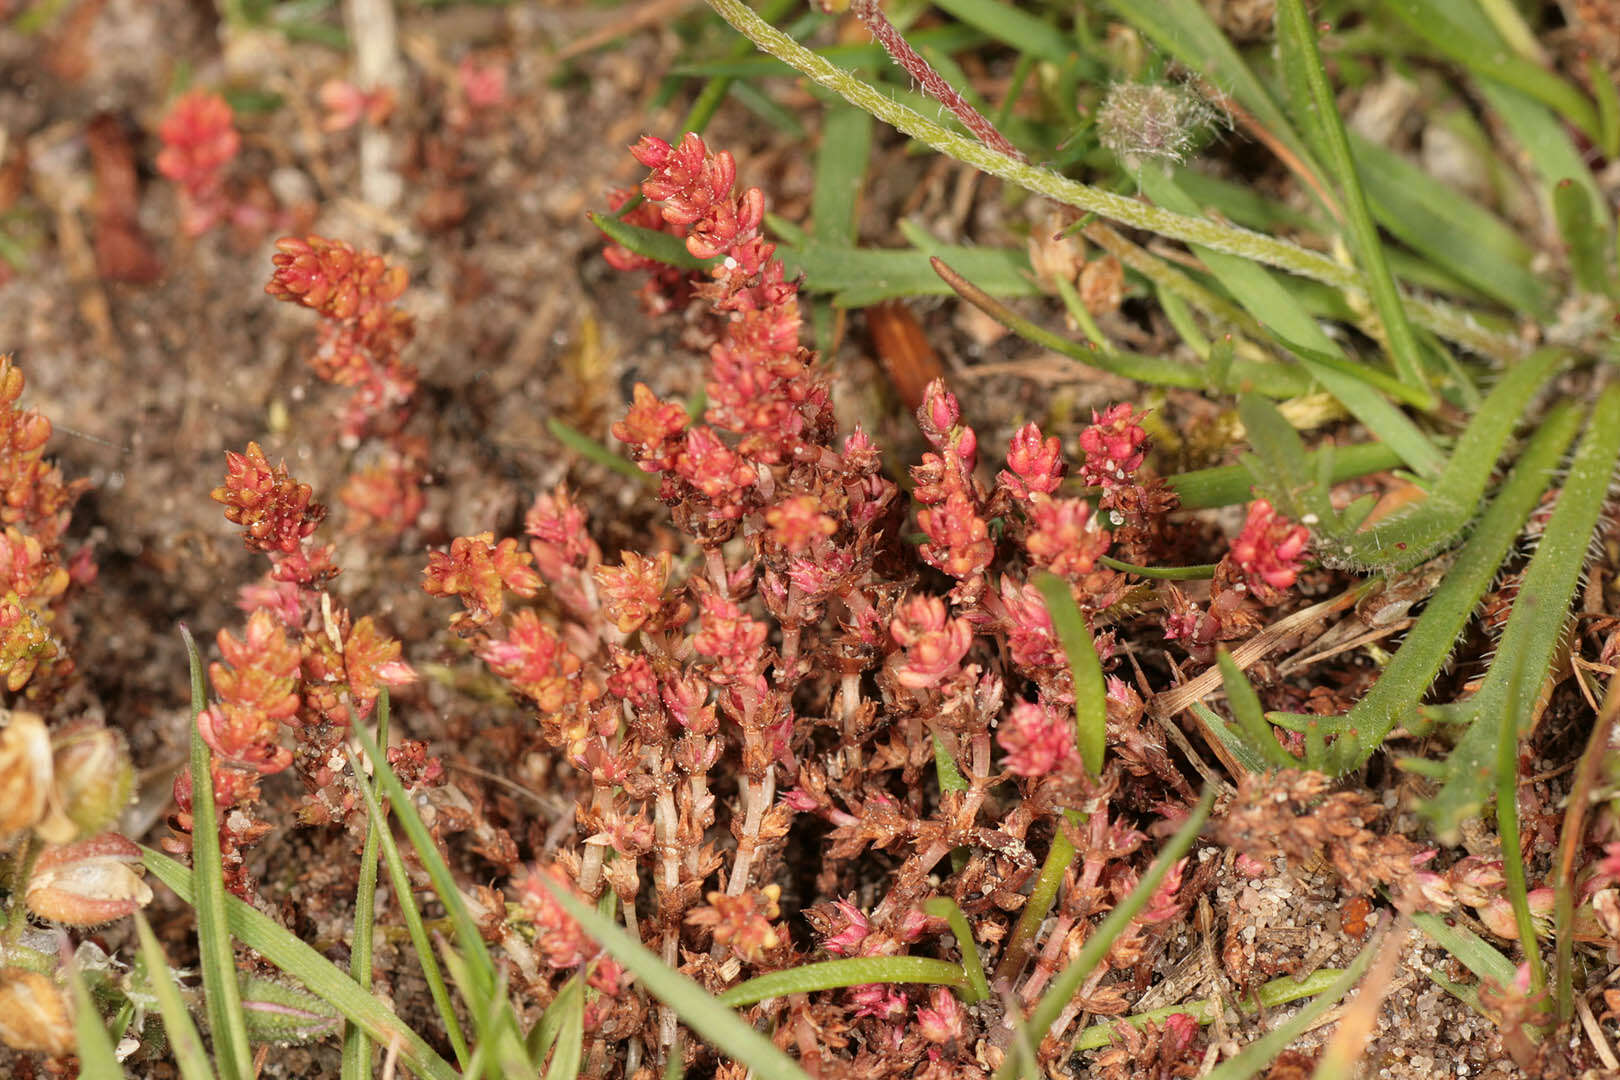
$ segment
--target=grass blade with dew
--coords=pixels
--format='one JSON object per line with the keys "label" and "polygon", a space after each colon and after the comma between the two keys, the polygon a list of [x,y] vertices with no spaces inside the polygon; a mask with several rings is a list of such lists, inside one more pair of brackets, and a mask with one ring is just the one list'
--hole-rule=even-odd
{"label": "grass blade with dew", "polygon": [[965,916],[956,902],[952,898],[940,896],[931,899],[924,904],[924,912],[932,917],[945,918],[957,940],[962,957],[962,967],[968,982],[970,993],[968,1000],[974,1002],[988,999],[990,992],[977,946]]}
{"label": "grass blade with dew", "polygon": [[1106,684],[1090,627],[1075,602],[1068,581],[1048,571],[1036,575],[1035,583],[1042,596],[1055,632],[1063,646],[1072,676],[1075,699],[1076,737],[1077,747],[1087,770],[1093,778],[1101,775],[1107,735],[1107,697]]}
{"label": "grass blade with dew", "polygon": [[1384,329],[1395,372],[1403,384],[1420,389],[1432,401],[1418,340],[1410,325],[1383,250],[1383,244],[1369,210],[1336,101],[1317,46],[1316,28],[1302,0],[1278,0],[1276,27],[1281,62],[1307,141],[1325,164],[1338,187],[1357,260],[1368,281],[1369,292]]}
{"label": "grass blade with dew", "polygon": [[172,1053],[181,1073],[182,1080],[212,1080],[213,1074],[201,1037],[178,989],[173,971],[164,952],[143,912],[137,911],[134,917],[149,988],[156,1001]]}
{"label": "grass blade with dew", "polygon": [[[357,883],[351,951],[350,970],[357,984],[369,992],[372,982],[372,954],[378,857],[378,831],[387,827],[384,819],[368,816]],[[351,1021],[345,1025],[340,1073],[341,1080],[365,1080],[371,1076],[371,1045],[365,1032]],[[379,692],[376,704],[379,743],[387,745],[390,705],[388,690],[384,686]],[[355,771],[356,784],[365,784],[363,773]]]}
{"label": "grass blade with dew", "polygon": [[[339,1013],[361,1025],[378,1045],[386,1046],[397,1039],[401,1045],[401,1058],[424,1080],[458,1080],[460,1074],[443,1059],[404,1021],[308,944],[234,896],[225,896],[225,915],[230,930],[245,947],[255,950],[310,992],[331,1004]],[[193,904],[195,873],[161,852],[143,847],[143,866],[188,904]]]}
{"label": "grass blade with dew", "polygon": [[88,990],[76,956],[67,963],[67,979],[73,1004],[73,1024],[75,1036],[75,1052],[79,1059],[79,1077],[83,1080],[121,1080],[125,1075],[116,1056],[113,1041]]}
{"label": "grass blade with dew", "polygon": [[1202,1026],[1210,1024],[1224,1008],[1234,1008],[1242,1015],[1251,1015],[1263,1009],[1271,1009],[1328,991],[1344,973],[1341,969],[1319,969],[1301,980],[1291,976],[1281,976],[1255,988],[1252,995],[1234,1000],[1207,998],[1095,1023],[1085,1028],[1070,1046],[1076,1052],[1104,1048],[1118,1041],[1117,1025],[1124,1023],[1140,1028],[1149,1022],[1162,1025],[1165,1020],[1178,1013],[1190,1016]]}
{"label": "grass blade with dew", "polygon": [[[1566,629],[1570,603],[1584,570],[1593,533],[1600,518],[1620,456],[1620,384],[1611,384],[1600,395],[1555,507],[1521,582],[1519,596],[1535,601],[1516,603],[1498,644],[1497,658],[1470,704],[1475,718],[1447,759],[1447,781],[1424,809],[1443,837],[1453,836],[1462,818],[1477,811],[1492,786],[1500,725],[1528,721]],[[1522,656],[1525,676],[1516,694],[1510,695],[1508,669],[1502,658]]]}
{"label": "grass blade with dew", "polygon": [[942,985],[961,990],[970,989],[970,982],[962,965],[927,957],[905,956],[853,957],[809,963],[755,977],[720,993],[714,1000],[727,1007],[740,1007],[770,998],[874,983]]}
{"label": "grass blade with dew", "polygon": [[1359,767],[1376,751],[1390,731],[1417,708],[1456,646],[1466,625],[1549,483],[1550,478],[1578,430],[1584,412],[1572,404],[1562,404],[1548,413],[1444,576],[1419,617],[1373,687],[1350,710],[1346,718],[1353,736],[1336,742],[1331,771],[1340,772]]}
{"label": "grass blade with dew", "polygon": [[1566,355],[1557,349],[1542,349],[1509,371],[1487,397],[1459,439],[1426,500],[1369,528],[1355,533],[1325,555],[1330,565],[1346,565],[1362,570],[1404,570],[1418,565],[1455,539],[1475,513],[1498,460],[1527,406],[1562,366]]}
{"label": "grass blade with dew", "polygon": [[[1136,886],[1108,915],[1086,940],[1079,954],[1054,978],[1026,1022],[1036,1043],[1044,1040],[1054,1023],[1086,979],[1131,921],[1146,905],[1170,869],[1192,846],[1207,819],[1214,800],[1214,792],[1206,792],[1178,830],[1166,843]],[[995,1080],[1010,1080],[1018,1068],[1023,1055],[1010,1053],[995,1074]]]}
{"label": "grass blade with dew", "polygon": [[[552,880],[542,875],[539,880],[571,917],[612,956],[639,979],[643,988],[652,996],[671,1008],[689,1028],[705,1038],[717,1049],[753,1071],[761,1080],[808,1080],[807,1074],[770,1040],[713,997],[697,982],[664,964],[662,960],[623,929]],[[958,980],[963,978],[959,966],[940,961]]]}
{"label": "grass blade with dew", "polygon": [[1361,950],[1356,957],[1332,985],[1307,1006],[1248,1045],[1240,1052],[1207,1074],[1206,1080],[1246,1080],[1264,1070],[1277,1055],[1338,1003],[1359,982],[1389,932],[1386,925]]}
{"label": "grass blade with dew", "polygon": [[226,897],[211,768],[211,754],[200,733],[198,718],[207,706],[202,662],[188,626],[179,624],[189,660],[191,691],[190,758],[193,807],[192,859],[197,886],[195,904],[203,992],[216,1059],[223,1080],[249,1080],[253,1075],[249,1043],[244,1018],[231,935],[225,912]]}

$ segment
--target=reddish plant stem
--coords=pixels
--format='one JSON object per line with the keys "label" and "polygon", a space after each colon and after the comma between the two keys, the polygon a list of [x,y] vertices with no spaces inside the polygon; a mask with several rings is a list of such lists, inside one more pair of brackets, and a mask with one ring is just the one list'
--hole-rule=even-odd
{"label": "reddish plant stem", "polygon": [[890,23],[877,0],[854,0],[850,9],[895,61],[915,79],[923,91],[947,107],[982,144],[1008,156],[1024,162],[1025,156],[980,113],[909,44],[897,28]]}

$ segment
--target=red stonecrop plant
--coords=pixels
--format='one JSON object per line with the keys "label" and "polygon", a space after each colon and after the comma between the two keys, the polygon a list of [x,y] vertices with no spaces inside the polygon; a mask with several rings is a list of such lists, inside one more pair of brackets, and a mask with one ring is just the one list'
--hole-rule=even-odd
{"label": "red stonecrop plant", "polygon": [[237,154],[241,143],[231,106],[218,94],[195,88],[176,99],[160,125],[159,135],[163,145],[156,162],[159,172],[180,187],[182,229],[188,236],[197,236],[209,230],[231,211],[225,186],[226,170]]}
{"label": "red stonecrop plant", "polygon": [[[198,731],[213,751],[212,773],[227,886],[246,900],[255,889],[245,863],[245,852],[271,828],[253,814],[260,797],[259,778],[296,766],[307,792],[301,816],[309,825],[344,821],[361,803],[342,767],[338,751],[349,725],[371,713],[381,687],[405,685],[416,678],[398,643],[380,631],[370,616],[354,621],[326,588],[339,571],[331,562],[332,546],[315,544],[311,537],[327,512],[307,486],[289,475],[283,462],[272,467],[257,443],[249,443],[244,453],[228,452],[225,481],[210,497],[226,507],[226,518],[243,528],[244,545],[268,555],[272,566],[266,580],[242,590],[240,606],[249,614],[243,638],[221,629],[217,639],[223,662],[211,663],[208,672],[218,700],[198,714]],[[165,845],[175,852],[187,851],[193,825],[191,775],[183,771],[175,780],[176,812],[169,821],[175,832]],[[282,728],[293,731],[293,747],[282,744]]]}

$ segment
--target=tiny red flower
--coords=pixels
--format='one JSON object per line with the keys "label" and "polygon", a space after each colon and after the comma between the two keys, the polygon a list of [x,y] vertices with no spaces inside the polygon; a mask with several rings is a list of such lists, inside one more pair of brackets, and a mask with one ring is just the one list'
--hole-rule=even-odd
{"label": "tiny red flower", "polygon": [[820,500],[812,495],[797,495],[785,499],[766,510],[765,518],[772,540],[783,549],[795,555],[801,555],[808,551],[814,541],[832,536],[837,530],[837,524],[831,516],[821,511]]}
{"label": "tiny red flower", "polygon": [[653,136],[643,136],[630,153],[653,172],[640,188],[649,201],[661,204],[665,221],[690,229],[685,242],[690,253],[700,259],[711,258],[755,237],[763,219],[764,205],[763,194],[755,187],[736,197],[732,193],[736,175],[735,160],[728,151],[711,153],[700,136],[688,132],[677,147]]}
{"label": "tiny red flower", "polygon": [[977,511],[972,501],[963,491],[952,491],[943,501],[919,511],[918,524],[930,541],[920,546],[919,553],[924,561],[952,577],[966,579],[981,573],[989,564],[994,555],[995,546],[989,535],[989,524]]}
{"label": "tiny red flower", "polygon": [[1258,589],[1263,585],[1276,590],[1287,589],[1293,585],[1302,566],[1309,533],[1304,525],[1294,525],[1276,512],[1266,499],[1258,499],[1250,504],[1244,528],[1231,547],[1231,559],[1243,571],[1251,586]]}
{"label": "tiny red flower", "polygon": [[183,227],[189,235],[198,235],[210,228],[226,209],[222,192],[224,170],[240,149],[240,138],[234,126],[234,113],[221,95],[195,88],[177,99],[160,125],[159,134],[163,147],[156,160],[158,172],[181,186],[183,193]]}
{"label": "tiny red flower", "polygon": [[516,539],[503,539],[498,546],[493,543],[493,532],[453,539],[449,552],[430,552],[423,588],[429,595],[461,598],[467,609],[452,618],[452,626],[461,629],[477,628],[498,616],[503,608],[502,589],[508,589],[522,597],[533,597],[541,587],[540,579],[530,565],[533,556],[518,550]]}
{"label": "tiny red flower", "polygon": [[1025,540],[1025,547],[1035,562],[1070,580],[1075,580],[1091,572],[1100,556],[1106,554],[1111,541],[1111,533],[1099,527],[1089,504],[1082,499],[1057,499],[1041,496],[1032,499],[1027,508],[1032,529]]}
{"label": "tiny red flower", "polygon": [[914,593],[901,604],[890,624],[891,636],[906,650],[894,669],[901,686],[918,689],[938,686],[959,670],[961,661],[972,644],[973,630],[966,618],[949,618],[944,602],[938,597]]}
{"label": "tiny red flower", "polygon": [[557,901],[546,884],[542,884],[542,876],[549,878],[554,886],[578,896],[573,882],[561,867],[535,868],[517,883],[519,900],[535,929],[535,945],[547,964],[556,970],[575,967],[597,954],[599,948]]}
{"label": "tiny red flower", "polygon": [[637,383],[633,392],[633,403],[623,420],[616,422],[610,430],[614,437],[629,446],[633,457],[645,472],[662,472],[672,468],[681,449],[681,441],[677,438],[690,422],[685,408],[678,403],[661,401],[644,383]]}
{"label": "tiny red flower", "polygon": [[562,710],[572,695],[572,687],[581,668],[581,662],[540,619],[533,610],[525,609],[514,615],[505,640],[491,640],[480,647],[479,655],[498,676],[507,680],[521,693],[535,701],[543,713],[552,713]]}
{"label": "tiny red flower", "polygon": [[[655,558],[649,559],[632,552],[621,552],[622,566],[597,566],[593,574],[602,598],[604,614],[622,633],[629,634],[648,624],[660,611],[673,559],[669,552],[662,552]],[[649,628],[656,630],[662,627],[655,625]]]}
{"label": "tiny red flower", "polygon": [[1100,416],[1093,410],[1093,424],[1080,434],[1079,442],[1086,455],[1081,471],[1081,477],[1088,485],[1110,487],[1125,483],[1142,463],[1144,457],[1143,446],[1146,440],[1146,432],[1139,424],[1130,403],[1121,403],[1109,407]]}
{"label": "tiny red flower", "polygon": [[330,319],[342,321],[355,320],[369,330],[391,316],[390,305],[402,295],[409,280],[403,267],[389,266],[380,255],[359,251],[346,243],[312,235],[304,239],[284,237],[276,242],[277,254],[271,257],[275,269],[265,290],[270,296],[310,308]]}
{"label": "tiny red flower", "polygon": [[1032,422],[1019,429],[1012,438],[1007,457],[1007,468],[998,475],[999,482],[1017,498],[1024,499],[1035,493],[1050,495],[1057,491],[1064,471],[1060,441],[1055,435],[1043,439],[1039,426]]}
{"label": "tiny red flower", "polygon": [[351,693],[362,713],[368,713],[382,686],[397,687],[415,681],[416,673],[401,657],[401,643],[381,632],[370,615],[355,622],[344,641],[343,656],[345,677]]}
{"label": "tiny red flower", "polygon": [[1052,774],[1076,752],[1076,734],[1073,718],[1062,714],[1042,703],[1018,702],[997,728],[997,742],[1005,752],[1004,766],[1015,775],[1036,778]]}
{"label": "tiny red flower", "polygon": [[763,649],[768,633],[768,626],[743,613],[737,604],[712,593],[702,596],[702,612],[699,632],[692,638],[692,646],[700,654],[713,657],[719,661],[718,668],[711,673],[712,680],[723,686],[756,675],[764,666]]}
{"label": "tiny red flower", "polygon": [[249,442],[244,453],[227,452],[227,471],[224,485],[214,489],[209,496],[215,501],[224,504],[227,519],[245,528],[244,543],[251,549],[290,554],[298,551],[302,541],[313,532],[327,512],[325,506],[312,501],[312,488],[289,477],[284,461],[272,469],[257,442]]}
{"label": "tiny red flower", "polygon": [[928,1042],[947,1046],[956,1042],[962,1037],[963,1014],[959,1003],[950,990],[943,987],[936,987],[930,992],[930,1005],[918,1008],[916,1013],[917,1029]]}
{"label": "tiny red flower", "polygon": [[739,958],[750,963],[762,963],[767,952],[776,948],[781,939],[771,920],[779,917],[780,886],[773,883],[758,889],[748,889],[738,896],[732,896],[716,891],[707,893],[707,905],[691,911],[686,917],[687,924],[711,928],[715,944],[722,946],[729,945]]}

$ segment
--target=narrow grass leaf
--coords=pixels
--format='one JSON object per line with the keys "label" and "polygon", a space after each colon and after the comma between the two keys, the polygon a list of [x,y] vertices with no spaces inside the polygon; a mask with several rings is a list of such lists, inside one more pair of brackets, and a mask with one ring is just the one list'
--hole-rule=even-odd
{"label": "narrow grass leaf", "polygon": [[1272,767],[1268,759],[1254,744],[1251,739],[1202,702],[1194,702],[1191,708],[1207,731],[1220,741],[1244,773],[1263,773]]}
{"label": "narrow grass leaf", "polygon": [[684,270],[706,270],[718,262],[718,258],[707,260],[699,259],[690,253],[683,239],[661,231],[627,223],[613,216],[594,212],[587,215],[592,223],[613,241],[635,254]]}
{"label": "narrow grass leaf", "polygon": [[874,119],[867,113],[837,99],[825,106],[816,158],[815,185],[810,206],[816,242],[832,247],[854,248],[858,235],[859,200],[869,162]]}
{"label": "narrow grass leaf", "polygon": [[[1303,307],[1267,270],[1252,261],[1194,244],[1194,248],[1213,274],[1258,321],[1287,341],[1297,343],[1311,355],[1324,354],[1348,361],[1340,346],[1327,336]],[[1340,372],[1305,355],[1300,358],[1316,379],[1371,431],[1395,450],[1411,468],[1423,475],[1436,475],[1445,460],[1441,453],[1415,425],[1360,378]],[[1154,202],[1181,213],[1194,214],[1198,208],[1163,171],[1149,166],[1138,173],[1144,189]]]}
{"label": "narrow grass leaf", "polygon": [[1453,541],[1475,513],[1498,459],[1522,414],[1564,362],[1565,354],[1553,348],[1539,351],[1508,372],[1482,404],[1456,444],[1427,499],[1373,527],[1346,538],[1329,557],[1330,562],[1363,569],[1400,570],[1416,566]]}
{"label": "narrow grass leaf", "polygon": [[1565,178],[1553,187],[1553,206],[1560,233],[1565,243],[1576,282],[1589,293],[1616,295],[1609,249],[1610,236],[1593,221],[1590,202],[1585,192],[1571,179]]}
{"label": "narrow grass leaf", "polygon": [[[545,876],[539,879],[566,911],[619,962],[635,975],[649,994],[675,1011],[688,1027],[711,1042],[714,1047],[755,1072],[763,1080],[808,1080],[807,1075],[792,1059],[693,980],[664,964],[660,958],[613,922]],[[963,978],[959,967],[939,960],[958,979]]]}
{"label": "narrow grass leaf", "polygon": [[934,5],[962,22],[1011,47],[1019,54],[1032,56],[1060,65],[1072,62],[1074,50],[1064,34],[1051,24],[1013,5],[992,0],[935,0]]}
{"label": "narrow grass leaf", "polygon": [[[1041,926],[1054,903],[1064,877],[1077,854],[1077,849],[1069,839],[1066,830],[1060,825],[1054,832],[1050,847],[1034,886],[1003,952],[995,973],[995,982],[1010,984],[1018,975],[1031,952]],[[1086,819],[1076,811],[1066,811],[1065,816],[1071,825],[1079,827]]]}
{"label": "narrow grass leaf", "polygon": [[1605,232],[1614,226],[1606,200],[1582,154],[1553,110],[1513,88],[1488,80],[1480,80],[1479,89],[1489,107],[1498,114],[1514,140],[1519,143],[1541,181],[1549,201],[1557,184],[1570,178],[1587,193],[1593,218]]}
{"label": "narrow grass leaf", "polygon": [[584,1034],[584,993],[580,991],[572,995],[563,1010],[559,1030],[551,1060],[544,1075],[546,1080],[575,1080],[580,1074]]}
{"label": "narrow grass leaf", "polygon": [[948,961],[925,957],[905,956],[853,957],[809,963],[756,977],[729,989],[714,998],[720,1005],[732,1008],[749,1005],[768,998],[800,993],[808,993],[872,983],[943,985],[958,989],[968,989],[970,984],[962,966]]}
{"label": "narrow grass leaf", "polygon": [[1098,561],[1104,565],[1119,571],[1154,580],[1205,580],[1212,579],[1218,564],[1191,564],[1182,566],[1160,567],[1148,567],[1129,563],[1107,556],[1099,556]]}
{"label": "narrow grass leaf", "polygon": [[1511,985],[1516,975],[1516,966],[1511,959],[1464,926],[1451,924],[1438,915],[1418,913],[1411,916],[1413,923],[1478,978],[1491,980],[1504,987]]}
{"label": "narrow grass leaf", "polygon": [[[378,1045],[386,1046],[399,1039],[402,1058],[423,1080],[456,1080],[460,1074],[434,1052],[414,1030],[374,996],[360,989],[350,976],[284,928],[234,896],[227,896],[225,905],[228,928],[246,947],[256,950],[309,991],[361,1025]],[[143,865],[185,903],[193,904],[195,873],[162,853],[143,847]]]}
{"label": "narrow grass leaf", "polygon": [[1278,741],[1265,717],[1259,697],[1243,671],[1239,668],[1229,653],[1224,648],[1219,651],[1218,661],[1227,701],[1238,721],[1240,729],[1255,751],[1263,757],[1269,765],[1279,768],[1297,768],[1300,764]]}
{"label": "narrow grass leaf", "polygon": [[148,987],[156,1000],[173,1056],[184,1080],[212,1080],[213,1074],[198,1030],[180,995],[173,971],[162,948],[143,913],[135,912],[135,923],[139,939],[142,960],[147,976]]}
{"label": "narrow grass leaf", "polygon": [[[1493,785],[1495,757],[1501,724],[1522,724],[1530,718],[1566,628],[1571,600],[1582,575],[1593,531],[1601,515],[1620,454],[1620,384],[1611,384],[1600,396],[1544,534],[1523,576],[1517,602],[1500,639],[1496,657],[1479,692],[1471,700],[1474,720],[1447,759],[1448,781],[1424,809],[1444,837],[1453,836],[1462,818],[1478,810]],[[1508,666],[1501,658],[1522,656],[1525,676],[1517,693],[1510,694]]]}
{"label": "narrow grass leaf", "polygon": [[[1187,472],[1166,477],[1166,483],[1177,493],[1182,509],[1205,509],[1238,504],[1251,500],[1255,477],[1245,465],[1228,465]],[[1362,443],[1334,448],[1331,457],[1330,482],[1337,483],[1400,466],[1403,459],[1384,443]],[[1306,470],[1314,473],[1323,457],[1322,451],[1309,451],[1305,456]]]}
{"label": "narrow grass leaf", "polygon": [[582,1007],[585,981],[577,974],[567,980],[533,1026],[524,1040],[529,1059],[533,1063],[543,1062],[555,1043],[568,1015],[578,1001]]}
{"label": "narrow grass leaf", "polygon": [[1376,220],[1402,242],[1489,297],[1517,312],[1543,316],[1550,311],[1550,288],[1529,268],[1536,251],[1495,215],[1394,152],[1351,133],[1349,142]]}
{"label": "narrow grass leaf", "polygon": [[1247,1046],[1237,1054],[1207,1074],[1207,1080],[1246,1080],[1264,1070],[1278,1054],[1313,1025],[1342,999],[1358,982],[1376,954],[1386,934],[1382,931],[1370,941],[1336,980],[1312,1002]]}
{"label": "narrow grass leaf", "polygon": [[465,952],[475,994],[474,1005],[479,1007],[493,991],[495,980],[495,966],[474,920],[451,874],[419,813],[374,739],[359,725],[351,729],[370,759],[378,784],[388,799],[400,824],[428,875],[455,928],[457,942]]}
{"label": "narrow grass leaf", "polygon": [[1386,5],[1405,27],[1438,53],[1481,78],[1508,86],[1545,106],[1595,140],[1601,137],[1595,107],[1575,86],[1532,61],[1507,49],[1493,31],[1483,34],[1477,32],[1478,20],[1483,18],[1472,0],[1386,0]]}
{"label": "narrow grass leaf", "polygon": [[[387,823],[380,819],[368,817],[357,882],[350,962],[350,971],[358,986],[369,991],[372,983],[372,954],[378,858],[378,833]],[[340,1071],[341,1080],[367,1080],[371,1075],[371,1043],[363,1030],[350,1020],[345,1026]],[[390,701],[387,687],[382,687],[376,703],[379,740],[387,744]]]}
{"label": "narrow grass leaf", "polygon": [[[431,940],[414,897],[414,889],[376,793],[372,785],[360,784],[359,789],[368,809],[369,827],[376,832],[389,873],[390,882],[406,923],[407,930],[440,1019],[459,1063],[470,1073],[468,1048],[447,987],[440,969]],[[354,776],[363,775],[358,759],[351,754],[349,758]]]}
{"label": "narrow grass leaf", "polygon": [[1118,1041],[1117,1027],[1122,1022],[1141,1029],[1149,1022],[1160,1025],[1172,1015],[1181,1014],[1190,1016],[1201,1025],[1209,1025],[1224,1008],[1236,1008],[1242,1015],[1251,1015],[1263,1008],[1268,1010],[1328,991],[1344,973],[1342,969],[1317,969],[1302,980],[1286,975],[1255,987],[1253,994],[1231,999],[1201,999],[1093,1024],[1084,1029],[1070,1048],[1077,1052],[1104,1048]]}
{"label": "narrow grass leaf", "polygon": [[1107,695],[1106,685],[1091,629],[1077,606],[1067,581],[1049,572],[1041,572],[1035,579],[1055,631],[1063,645],[1072,675],[1078,748],[1088,772],[1094,777],[1101,775],[1106,744]]}
{"label": "narrow grass leaf", "polygon": [[[1205,793],[1183,824],[1165,844],[1138,884],[1109,914],[1086,940],[1079,953],[1053,980],[1026,1023],[1036,1042],[1042,1041],[1067,1005],[1133,918],[1143,909],[1170,869],[1192,846],[1207,819],[1214,800],[1214,792]],[[995,1075],[996,1080],[1010,1080],[1025,1054],[1010,1054]]]}
{"label": "narrow grass leaf", "polygon": [[962,966],[970,988],[969,1002],[987,1000],[990,992],[974,937],[965,916],[955,901],[948,897],[940,896],[931,899],[924,904],[924,912],[932,916],[945,918],[957,940],[962,956]]}
{"label": "narrow grass leaf", "polygon": [[936,256],[932,260],[933,269],[948,288],[1026,341],[1048,348],[1089,367],[1148,384],[1196,389],[1205,385],[1207,377],[1200,365],[1183,363],[1166,357],[1155,357],[1121,352],[1076,342],[1047,330],[1017,314],[943,259]]}
{"label": "narrow grass leaf", "polygon": [[603,465],[624,476],[641,483],[649,483],[653,479],[652,475],[642,471],[634,462],[620,455],[556,417],[549,417],[546,422],[547,430],[561,443],[587,459]]}
{"label": "narrow grass leaf", "polygon": [[112,1039],[86,986],[76,958],[68,963],[68,982],[74,1006],[75,1051],[79,1059],[79,1075],[82,1080],[121,1080],[125,1075],[117,1059]]}
{"label": "narrow grass leaf", "polygon": [[[1546,987],[1546,973],[1535,925],[1530,908],[1523,845],[1518,813],[1517,797],[1519,782],[1519,723],[1507,722],[1500,725],[1496,763],[1497,830],[1501,845],[1505,890],[1514,914],[1520,942],[1531,969],[1531,993],[1539,993]],[[1509,666],[1507,678],[1508,700],[1513,701],[1521,697],[1524,675],[1524,657],[1520,654],[1503,657]]]}
{"label": "narrow grass leaf", "polygon": [[192,859],[197,887],[195,906],[203,991],[216,1057],[223,1080],[247,1080],[252,1076],[251,1053],[243,1015],[231,934],[225,913],[226,899],[209,749],[201,737],[197,718],[207,706],[201,659],[188,627],[179,625],[188,654],[191,688],[190,761],[189,766],[193,797]]}
{"label": "narrow grass leaf", "polygon": [[1410,326],[1366,199],[1332,90],[1317,46],[1315,26],[1302,0],[1278,0],[1276,25],[1283,69],[1292,74],[1290,82],[1302,82],[1309,95],[1296,103],[1313,122],[1306,127],[1308,140],[1326,165],[1340,189],[1344,210],[1359,264],[1366,275],[1371,296],[1384,329],[1396,373],[1403,383],[1420,390],[1432,402],[1417,337]]}
{"label": "narrow grass leaf", "polygon": [[[835,305],[847,308],[865,307],[890,299],[930,295],[949,295],[951,289],[932,269],[929,252],[914,250],[851,248],[812,241],[801,247],[779,249],[778,254],[788,275],[803,273],[807,290],[832,293]],[[1039,295],[1025,252],[1006,249],[941,245],[933,252],[957,267],[988,294],[1001,298]]]}
{"label": "narrow grass leaf", "polygon": [[1581,422],[1582,411],[1572,404],[1556,406],[1544,419],[1455,559],[1376,684],[1353,706],[1347,716],[1352,737],[1336,742],[1332,771],[1341,772],[1358,767],[1374,753],[1391,730],[1416,709],[1457,644],[1468,621],[1514,543],[1526,519],[1539,502]]}

